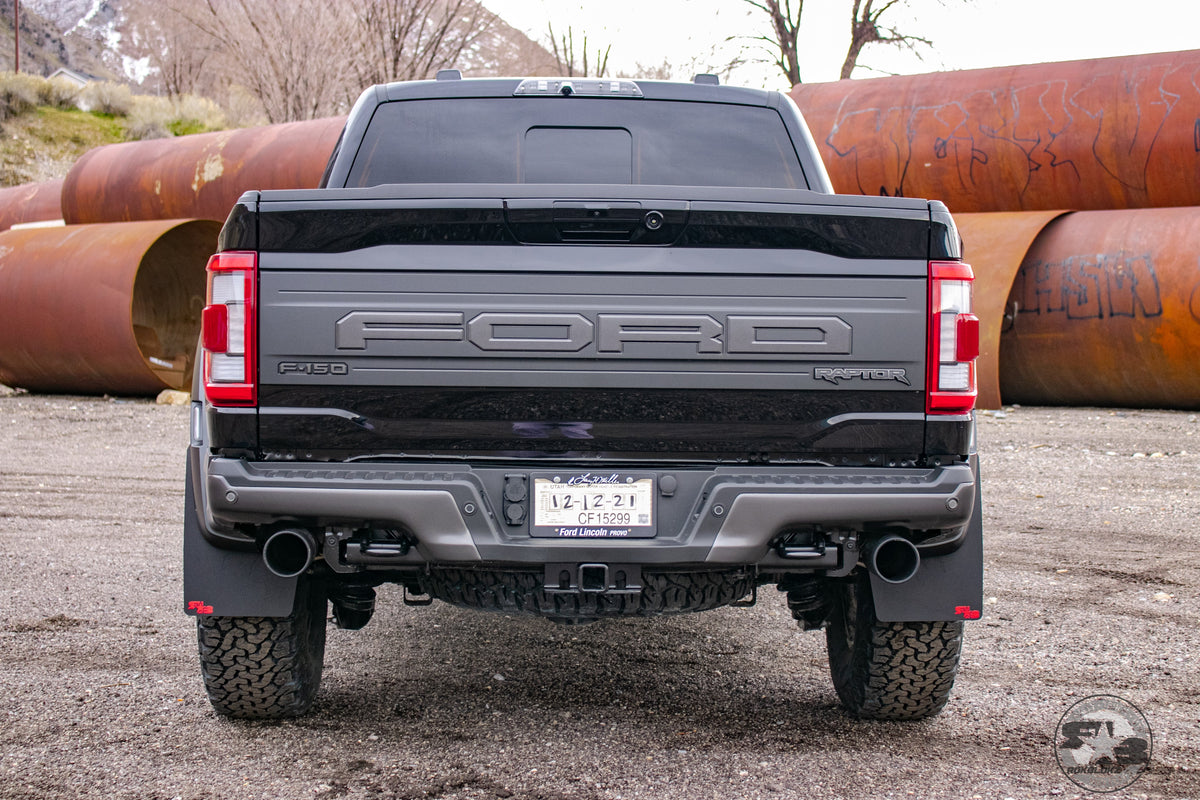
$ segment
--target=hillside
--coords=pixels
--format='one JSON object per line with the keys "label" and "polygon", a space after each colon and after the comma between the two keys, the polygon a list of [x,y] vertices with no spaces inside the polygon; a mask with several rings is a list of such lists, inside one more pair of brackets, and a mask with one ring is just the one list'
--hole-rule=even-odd
{"label": "hillside", "polygon": [[216,104],[204,98],[185,96],[174,99],[133,94],[127,86],[110,83],[94,83],[80,91],[71,84],[59,80],[53,81],[24,74],[0,73],[0,187],[64,177],[78,157],[97,146],[130,140],[167,137],[227,128],[225,116]]}
{"label": "hillside", "polygon": [[[92,23],[79,25],[83,17],[74,18],[81,10],[85,17],[93,6],[108,6],[107,1],[86,0],[89,9],[83,10],[84,0],[22,0],[20,8],[21,44],[21,72],[45,76],[59,68],[64,67],[109,80],[122,78],[106,60],[106,43],[100,21],[113,19],[114,9],[108,9],[104,14],[92,14]],[[13,26],[14,0],[0,0],[0,71],[11,71],[13,67]],[[114,53],[116,66],[122,63],[119,54]]]}
{"label": "hillside", "polygon": [[[0,187],[63,177],[77,157],[99,144],[184,134],[230,127],[244,127],[305,117],[344,114],[363,85],[431,73],[439,63],[418,53],[412,73],[377,74],[379,65],[361,57],[350,69],[330,53],[346,46],[342,38],[330,37],[315,43],[298,66],[302,77],[316,69],[312,64],[341,64],[337,76],[323,83],[335,87],[331,96],[318,103],[314,93],[303,96],[310,106],[297,116],[273,115],[263,90],[285,85],[288,75],[249,76],[238,51],[200,42],[191,28],[167,29],[165,20],[174,19],[157,0],[20,0],[20,76],[12,75],[14,0],[0,0]],[[459,51],[453,63],[472,75],[546,75],[557,73],[555,58],[544,47],[498,18],[480,35]],[[41,91],[26,84],[63,67],[101,80],[86,87],[78,99],[28,99]],[[410,11],[435,8],[444,0],[411,0]],[[351,7],[352,0],[343,0],[343,12]]]}
{"label": "hillside", "polygon": [[3,136],[0,140],[0,186],[9,186],[64,177],[74,162],[93,147],[125,140],[128,124],[127,119],[80,111],[76,109],[66,110],[42,106],[2,123]]}
{"label": "hillside", "polygon": [[[169,93],[172,81],[164,79],[160,69],[177,70],[194,60],[200,65],[207,61],[211,47],[194,38],[194,31],[180,35],[163,27],[172,16],[167,5],[160,5],[157,0],[21,0],[21,71],[37,75],[48,75],[60,66],[103,79],[127,83],[148,94]],[[555,58],[546,48],[498,17],[487,34],[462,53],[463,64],[456,65],[479,74],[508,74],[541,75],[556,73]],[[12,22],[14,0],[0,0],[0,72],[13,69]],[[228,90],[226,76],[212,74],[182,91],[198,91],[225,101],[211,83]],[[189,45],[190,53],[160,52],[155,46],[183,41]],[[428,4],[429,0],[404,0],[416,9]],[[335,36],[329,40],[338,46],[341,40]],[[173,0],[186,6],[189,0]]]}

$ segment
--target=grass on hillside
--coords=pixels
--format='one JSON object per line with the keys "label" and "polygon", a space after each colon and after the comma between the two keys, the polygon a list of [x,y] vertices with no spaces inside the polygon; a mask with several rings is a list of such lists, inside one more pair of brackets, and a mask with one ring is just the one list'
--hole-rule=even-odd
{"label": "grass on hillside", "polygon": [[77,159],[93,147],[124,141],[168,137],[224,129],[227,125],[223,111],[211,100],[190,95],[174,98],[134,95],[128,86],[109,83],[91,83],[81,91],[70,84],[29,75],[0,72],[0,187],[64,177]]}
{"label": "grass on hillside", "polygon": [[76,110],[64,110],[41,106],[4,122],[0,134],[0,185],[9,186],[64,177],[74,162],[87,151],[97,146],[125,141],[128,122],[122,118]]}

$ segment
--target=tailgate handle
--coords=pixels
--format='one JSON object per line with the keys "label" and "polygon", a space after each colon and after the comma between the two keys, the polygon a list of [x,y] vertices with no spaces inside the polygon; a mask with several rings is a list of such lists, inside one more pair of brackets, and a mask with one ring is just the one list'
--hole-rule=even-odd
{"label": "tailgate handle", "polygon": [[571,200],[525,199],[505,200],[505,218],[518,241],[545,243],[561,242],[598,243],[668,244],[675,239],[686,225],[689,204],[685,201]]}
{"label": "tailgate handle", "polygon": [[642,215],[640,202],[618,202],[558,201],[553,204],[553,219],[557,222],[567,222],[593,220],[597,221],[608,220],[637,221]]}

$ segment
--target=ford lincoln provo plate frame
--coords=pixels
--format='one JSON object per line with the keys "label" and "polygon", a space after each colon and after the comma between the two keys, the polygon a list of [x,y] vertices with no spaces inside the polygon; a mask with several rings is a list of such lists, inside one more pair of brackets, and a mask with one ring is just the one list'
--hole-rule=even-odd
{"label": "ford lincoln provo plate frame", "polygon": [[609,472],[561,472],[532,473],[533,493],[530,536],[545,538],[653,538],[657,531],[656,487],[654,475],[646,473]]}

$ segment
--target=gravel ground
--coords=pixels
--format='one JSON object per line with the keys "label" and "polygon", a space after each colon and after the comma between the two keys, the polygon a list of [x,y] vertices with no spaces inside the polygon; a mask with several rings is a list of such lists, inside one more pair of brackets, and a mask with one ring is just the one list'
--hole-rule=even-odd
{"label": "gravel ground", "polygon": [[1200,522],[1200,426],[1195,415],[1176,412],[1017,408],[981,417],[987,556],[984,618],[968,625],[963,664],[950,705],[939,717],[920,723],[870,723],[849,719],[838,707],[827,672],[823,636],[798,632],[779,593],[764,591],[757,606],[676,618],[606,622],[577,629],[435,606],[407,609],[396,591],[384,588],[377,616],[363,632],[329,631],[325,678],[314,714],[285,724],[230,722],[213,715],[199,681],[193,622],[181,613],[181,517],[187,409],[137,401],[18,395],[0,398],[0,686],[8,699],[0,732],[0,798],[680,798],[873,797],[966,798],[1087,797],[1060,773],[1051,748],[1056,722],[1075,700],[1098,692],[1123,696],[1142,708],[1155,732],[1153,768],[1120,797],[1200,797]]}

